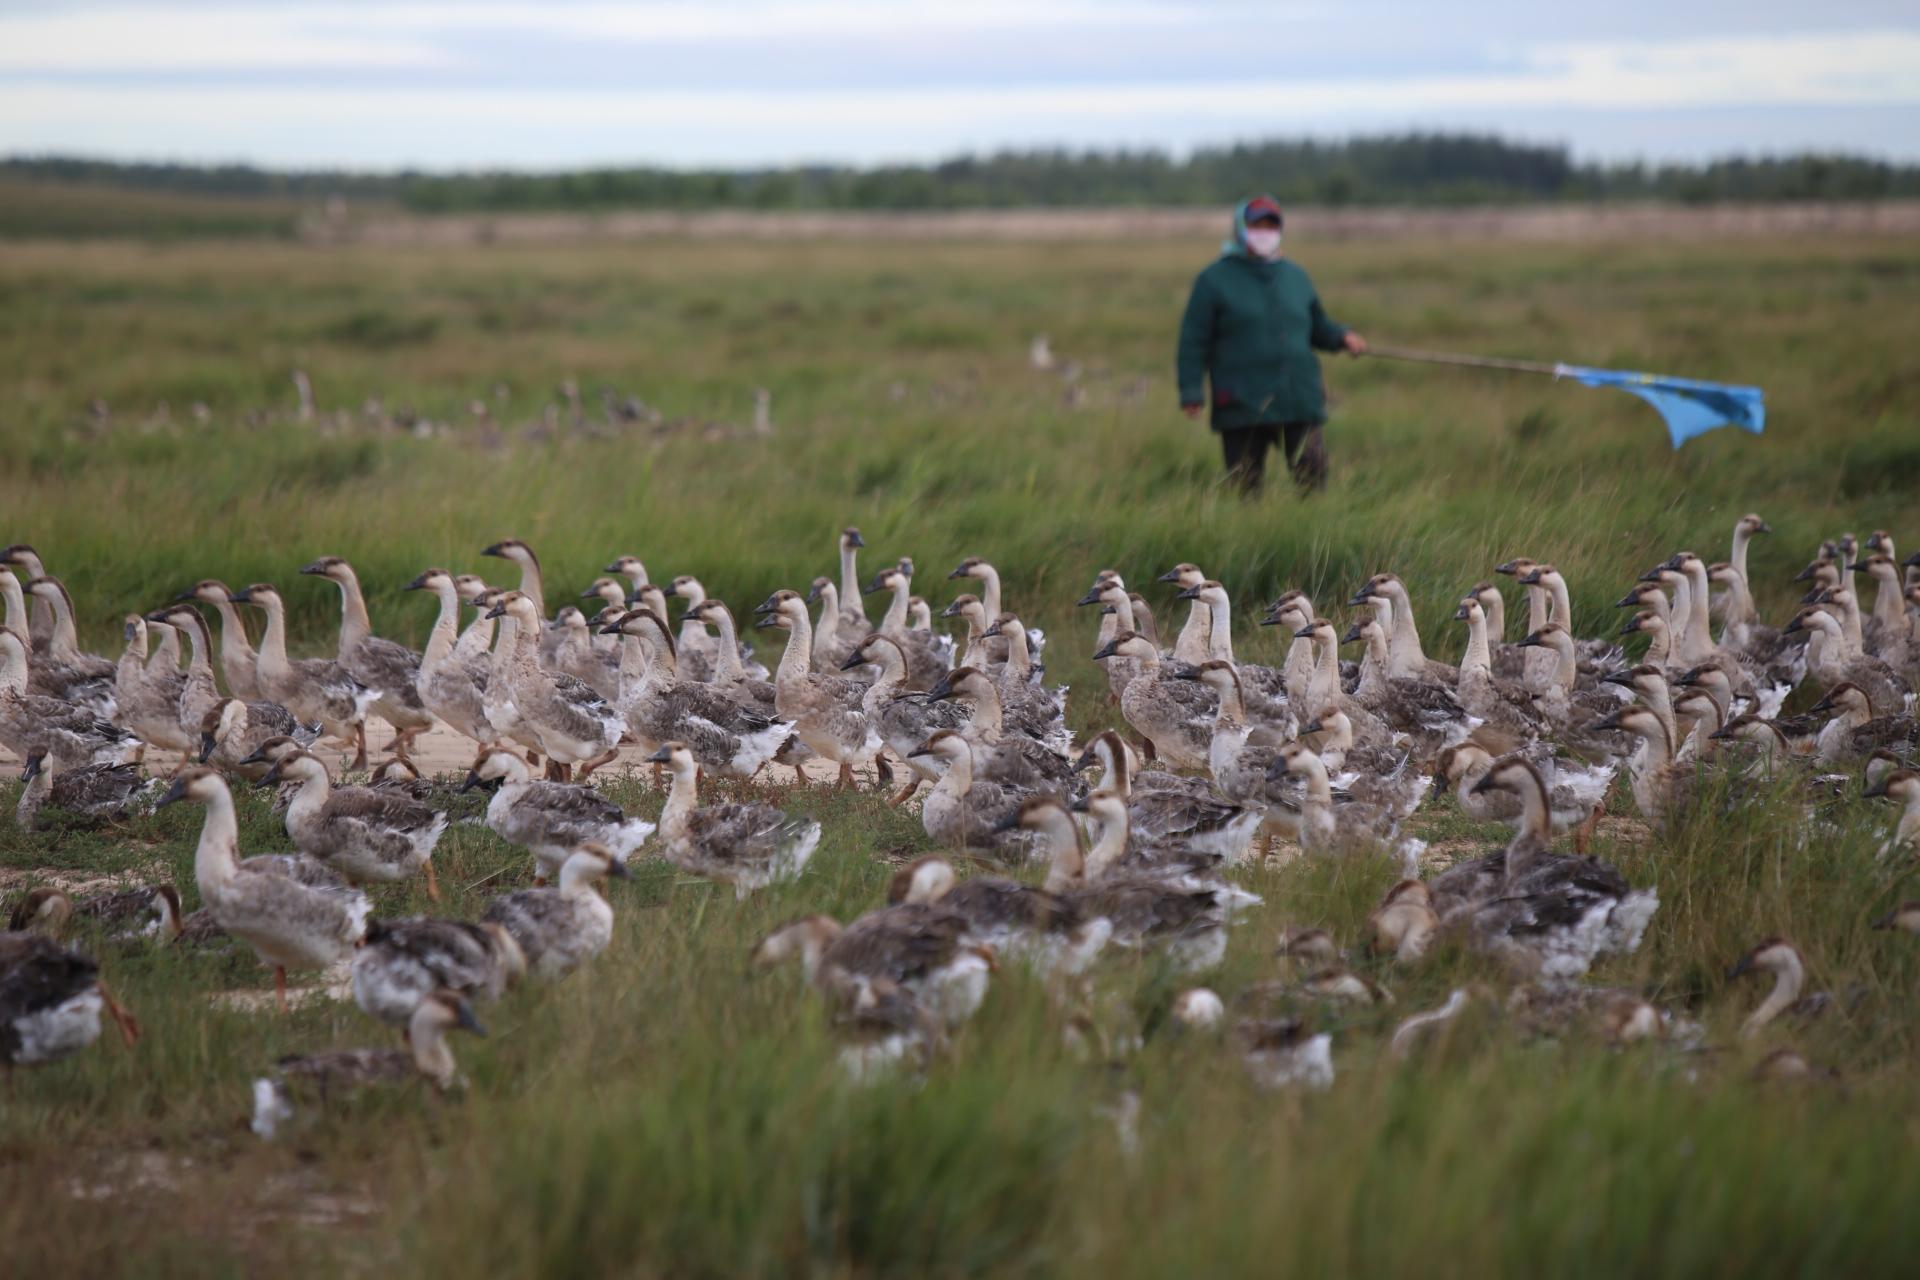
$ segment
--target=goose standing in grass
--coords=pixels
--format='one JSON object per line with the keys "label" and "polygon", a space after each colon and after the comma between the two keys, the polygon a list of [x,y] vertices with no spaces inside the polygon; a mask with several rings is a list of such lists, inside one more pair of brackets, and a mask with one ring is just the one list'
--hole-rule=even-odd
{"label": "goose standing in grass", "polygon": [[1633,888],[1615,867],[1585,856],[1551,852],[1551,812],[1547,788],[1536,768],[1521,759],[1500,760],[1476,785],[1477,791],[1508,790],[1520,799],[1522,811],[1515,835],[1504,850],[1455,865],[1427,884],[1432,906],[1445,926],[1466,926],[1477,945],[1513,960],[1544,978],[1573,978],[1585,973],[1597,956],[1636,951],[1659,902],[1656,891]]}
{"label": "goose standing in grass", "polygon": [[791,725],[750,708],[714,684],[681,679],[677,669],[677,645],[663,619],[647,610],[639,609],[626,613],[612,628],[616,633],[639,640],[650,656],[642,676],[624,690],[620,706],[626,724],[635,739],[657,745],[672,741],[683,743],[700,766],[738,778],[751,778],[778,754],[792,735]]}
{"label": "goose standing in grass", "polygon": [[867,545],[858,528],[849,526],[841,531],[838,538],[839,581],[837,587],[838,610],[836,622],[842,643],[852,644],[874,628],[867,618],[861,581],[857,567],[857,552]]}
{"label": "goose standing in grass", "polygon": [[1360,680],[1352,695],[1353,700],[1380,718],[1397,737],[1403,735],[1411,741],[1419,758],[1429,759],[1444,747],[1460,741],[1482,721],[1468,713],[1451,686],[1428,679],[1395,677],[1392,673],[1387,632],[1377,617],[1357,622],[1342,639],[1346,644],[1357,640],[1365,644],[1366,659],[1362,664]]}
{"label": "goose standing in grass", "polygon": [[1117,657],[1134,661],[1136,674],[1129,680],[1121,697],[1122,713],[1128,724],[1150,744],[1153,755],[1175,768],[1203,770],[1208,764],[1217,699],[1202,683],[1177,678],[1162,661],[1158,649],[1144,637],[1132,631],[1122,631],[1093,655],[1096,662]]}
{"label": "goose standing in grass", "polygon": [[598,767],[613,759],[626,726],[624,716],[583,681],[540,667],[535,654],[541,623],[533,599],[520,592],[508,592],[489,612],[514,618],[514,652],[505,671],[516,716],[541,741],[543,753],[565,781],[569,779],[573,765],[580,765],[582,782]]}
{"label": "goose standing in grass", "polygon": [[1506,600],[1497,584],[1491,581],[1484,581],[1474,585],[1465,596],[1480,605],[1486,626],[1488,648],[1487,659],[1490,670],[1500,680],[1524,685],[1529,652],[1506,640]]}
{"label": "goose standing in grass", "polygon": [[446,814],[390,790],[356,786],[332,787],[324,762],[304,750],[283,754],[261,783],[268,786],[283,780],[299,784],[288,806],[285,823],[296,850],[337,870],[352,883],[394,883],[424,874],[428,896],[437,901],[440,895],[431,856],[449,821]]}
{"label": "goose standing in grass", "polygon": [[[1575,850],[1583,853],[1604,808],[1605,798],[1620,765],[1615,760],[1591,765],[1556,758],[1543,750],[1528,751],[1527,757],[1548,784],[1549,827],[1552,832],[1574,831]],[[1500,761],[1486,747],[1470,741],[1443,750],[1435,765],[1434,784],[1439,789],[1453,792],[1462,811],[1475,820],[1517,821],[1523,817],[1522,798],[1511,789],[1481,789],[1478,785]]]}
{"label": "goose standing in grass", "polygon": [[1034,663],[1028,640],[1030,633],[1022,620],[1012,613],[1002,613],[993,618],[983,635],[988,640],[1005,639],[1008,647],[1008,658],[995,670],[989,670],[1001,692],[1002,701],[1008,715],[1018,721],[1030,721],[1037,725],[1052,726],[1038,736],[1056,736],[1065,748],[1071,744],[1071,736],[1064,719],[1066,686],[1048,687],[1043,684],[1044,669]]}
{"label": "goose standing in grass", "polygon": [[475,609],[475,616],[460,632],[453,649],[453,655],[462,660],[485,657],[493,645],[497,626],[496,622],[486,616],[501,591],[488,585],[478,575],[460,574],[452,576],[455,592],[461,603]]}
{"label": "goose standing in grass", "polygon": [[162,661],[156,669],[147,652],[151,634],[174,634],[171,627],[133,613],[123,620],[124,648],[116,672],[116,720],[143,743],[163,750],[191,752],[191,737],[179,721],[178,708],[187,677],[174,664]]}
{"label": "goose standing in grass", "polygon": [[1912,769],[1897,769],[1888,772],[1867,787],[1863,793],[1865,798],[1885,797],[1903,806],[1903,810],[1894,832],[1879,850],[1880,856],[1920,854],[1920,772]]}
{"label": "goose standing in grass", "polygon": [[606,565],[603,572],[627,578],[633,591],[637,592],[641,588],[650,584],[650,576],[644,563],[637,557],[629,554],[616,557]]}
{"label": "goose standing in grass", "polygon": [[1913,715],[1904,713],[1876,717],[1874,705],[1862,689],[1847,681],[1831,687],[1810,710],[1814,714],[1826,713],[1831,716],[1816,738],[1815,757],[1825,765],[1867,757],[1877,750],[1886,749],[1902,756],[1912,756],[1920,739],[1920,724]]}
{"label": "goose standing in grass", "polygon": [[556,886],[529,888],[494,898],[483,913],[482,923],[502,925],[522,950],[530,974],[546,982],[560,979],[600,953],[612,939],[613,910],[596,886],[607,877],[632,878],[626,863],[609,846],[591,840],[576,848],[563,862]]}
{"label": "goose standing in grass", "polygon": [[1003,829],[1004,820],[1016,813],[1028,793],[998,782],[976,777],[973,751],[964,735],[955,730],[939,730],[907,755],[909,764],[924,757],[944,763],[938,780],[922,802],[921,815],[926,834],[944,847],[983,853],[1014,864],[1026,860],[1032,845],[1019,831]]}
{"label": "goose standing in grass", "polygon": [[1740,1033],[1743,1039],[1756,1037],[1772,1022],[1784,1014],[1802,1020],[1817,1017],[1831,1006],[1831,994],[1824,991],[1803,995],[1806,979],[1805,963],[1798,947],[1784,937],[1773,937],[1761,941],[1742,956],[1727,973],[1730,980],[1752,973],[1772,974],[1775,982],[1767,997],[1743,1021]]}
{"label": "goose standing in grass", "polygon": [[768,804],[734,803],[699,806],[697,796],[698,763],[683,743],[668,741],[648,761],[667,766],[670,783],[659,823],[660,851],[668,861],[686,871],[732,885],[739,900],[767,885],[797,879],[819,843],[822,828],[816,820],[790,815]]}
{"label": "goose standing in grass", "polygon": [[953,646],[950,638],[927,631],[916,631],[908,626],[908,603],[911,593],[911,575],[904,567],[896,566],[881,570],[866,586],[867,593],[890,593],[891,599],[887,609],[875,630],[890,637],[900,644],[907,658],[909,686],[916,690],[927,690],[952,669]]}
{"label": "goose standing in grass", "polygon": [[1421,645],[1410,596],[1398,576],[1391,573],[1375,574],[1366,582],[1349,603],[1353,608],[1384,599],[1391,609],[1390,674],[1398,678],[1431,682],[1449,688],[1458,683],[1459,673],[1456,668],[1427,658]]}
{"label": "goose standing in grass", "polygon": [[1559,622],[1549,622],[1539,630],[1531,633],[1520,642],[1523,647],[1544,647],[1555,654],[1555,669],[1543,687],[1537,691],[1535,702],[1552,722],[1563,729],[1572,724],[1608,714],[1619,706],[1622,699],[1616,686],[1590,680],[1583,687],[1579,671],[1577,647],[1571,634]]}
{"label": "goose standing in grass", "polygon": [[99,718],[82,707],[55,698],[28,693],[29,666],[28,643],[13,630],[0,628],[0,745],[23,760],[40,753],[73,763],[119,763],[137,744],[128,731]]}
{"label": "goose standing in grass", "polygon": [[[947,575],[949,580],[973,580],[981,583],[979,597],[985,616],[991,619],[999,616],[1004,610],[1001,575],[998,570],[982,557],[969,556]],[[989,666],[1007,661],[1006,646],[990,636],[985,661]],[[1037,657],[1043,652],[1046,643],[1044,633],[1037,629],[1028,629],[1027,636],[1030,652]]]}
{"label": "goose standing in grass", "polygon": [[1640,814],[1651,821],[1667,820],[1685,811],[1692,801],[1694,777],[1692,767],[1676,761],[1673,733],[1662,720],[1645,706],[1623,707],[1590,727],[1593,731],[1623,730],[1642,739],[1644,747],[1636,752],[1628,764],[1632,791]]}
{"label": "goose standing in grass", "polygon": [[854,765],[872,759],[883,745],[876,730],[868,722],[863,709],[865,686],[839,675],[818,673],[813,669],[811,621],[804,601],[795,592],[783,589],[774,593],[756,609],[762,627],[781,627],[788,631],[787,643],[775,673],[776,703],[780,717],[792,724],[795,733],[808,749],[839,766],[838,786],[844,788],[852,786]]}
{"label": "goose standing in grass", "polygon": [[192,739],[201,732],[206,716],[223,702],[215,678],[212,660],[210,633],[200,612],[190,604],[176,603],[149,614],[148,621],[162,623],[186,635],[188,645],[188,667],[179,689],[176,712],[183,734]]}
{"label": "goose standing in grass", "polygon": [[115,711],[115,663],[79,649],[73,603],[65,586],[57,579],[43,576],[30,579],[24,587],[34,601],[48,605],[54,620],[47,646],[34,654],[32,668],[36,691],[76,704],[104,719],[111,719]]}
{"label": "goose standing in grass", "polygon": [[806,599],[809,604],[818,603],[820,607],[818,624],[813,637],[814,670],[829,672],[840,670],[853,645],[870,633],[871,628],[850,629],[843,634],[841,628],[844,615],[840,607],[838,589],[830,578],[822,576],[813,579]]}
{"label": "goose standing in grass", "polygon": [[274,762],[256,757],[265,743],[276,738],[285,738],[301,749],[309,747],[320,737],[319,724],[301,726],[290,712],[278,703],[243,700],[237,697],[222,700],[204,714],[200,727],[199,763],[213,765],[254,782],[265,776]]}
{"label": "goose standing in grass", "polygon": [[251,1129],[261,1139],[272,1141],[296,1115],[295,1097],[323,1104],[372,1089],[396,1088],[422,1079],[438,1093],[454,1088],[459,1082],[457,1067],[446,1038],[456,1027],[482,1037],[487,1034],[466,999],[452,991],[436,992],[419,1001],[407,1018],[407,1050],[336,1050],[280,1058],[269,1074],[253,1081]]}
{"label": "goose standing in grass", "polygon": [[504,559],[520,567],[522,578],[517,592],[533,604],[534,623],[526,632],[535,639],[537,654],[541,662],[549,662],[561,639],[561,632],[549,624],[545,600],[543,572],[537,556],[527,544],[517,539],[506,539],[489,545],[481,551],[481,555]]}
{"label": "goose standing in grass", "polygon": [[[919,753],[920,746],[935,732],[961,730],[971,717],[971,709],[957,700],[936,700],[907,694],[905,655],[897,641],[878,633],[871,633],[855,645],[842,667],[850,671],[867,665],[877,668],[880,676],[864,691],[863,706],[867,721],[884,741],[907,765],[915,779],[936,783],[942,774],[936,757]],[[914,786],[909,786],[888,799],[896,807],[912,796]]]}
{"label": "goose standing in grass", "polygon": [[[30,618],[22,634],[35,655],[43,653],[51,642],[54,629],[54,617],[50,601],[42,597],[37,597],[32,601]],[[48,576],[44,564],[32,546],[17,543],[0,550],[0,566],[16,572],[18,578],[27,581]]]}
{"label": "goose standing in grass", "polygon": [[34,931],[60,938],[77,925],[114,943],[156,942],[170,943],[182,933],[181,903],[176,889],[169,883],[103,892],[77,901],[59,888],[44,887],[31,890],[14,909],[8,927],[15,932]]}
{"label": "goose standing in grass", "polygon": [[1799,611],[1785,629],[1789,634],[1805,631],[1814,632],[1821,643],[1817,651],[1810,642],[1808,653],[1808,671],[1813,678],[1828,688],[1844,683],[1851,683],[1860,689],[1875,707],[1904,707],[1912,691],[1905,678],[1882,661],[1853,648],[1848,642],[1839,620],[1818,605],[1808,605]]}
{"label": "goose standing in grass", "polygon": [[611,639],[604,630],[627,610],[605,610],[606,619],[594,627],[579,608],[567,604],[560,609],[555,618],[555,625],[562,635],[549,667],[583,682],[606,701],[617,704],[620,695],[619,652],[617,645],[603,643]]}
{"label": "goose standing in grass", "polygon": [[609,847],[624,861],[641,849],[656,824],[626,814],[618,804],[584,785],[534,779],[526,762],[510,749],[483,747],[470,769],[462,790],[487,789],[493,791],[485,813],[486,826],[507,842],[526,848],[535,859],[538,885],[556,878],[572,850],[590,842]]}
{"label": "goose standing in grass", "polygon": [[352,967],[352,985],[356,1004],[372,1018],[392,1026],[407,1028],[420,1004],[438,991],[450,992],[472,1002],[495,1002],[527,973],[527,960],[511,933],[500,924],[417,917],[409,919],[370,921],[364,944],[355,955]]}
{"label": "goose standing in grass", "polygon": [[765,669],[756,663],[751,670],[740,656],[743,650],[731,612],[721,600],[710,598],[688,609],[688,616],[716,630],[716,666],[712,682],[722,692],[746,709],[756,711],[770,719],[777,718],[777,692]]}
{"label": "goose standing in grass", "polygon": [[176,602],[195,602],[213,605],[221,620],[219,655],[221,672],[230,696],[250,701],[265,700],[257,675],[257,656],[239,611],[232,601],[232,591],[222,582],[215,579],[204,579],[175,597]]}
{"label": "goose standing in grass", "polygon": [[489,676],[488,666],[481,653],[458,654],[461,638],[458,632],[459,590],[452,575],[442,568],[429,568],[417,576],[405,589],[431,591],[438,602],[438,611],[415,677],[415,690],[423,707],[461,735],[480,743],[493,742],[498,735],[486,717],[484,696]]}
{"label": "goose standing in grass", "polygon": [[[1132,597],[1119,575],[1107,569],[1098,576],[1092,588],[1076,602],[1080,607],[1102,605],[1095,650],[1105,649],[1121,631],[1147,633],[1137,625]],[[1129,658],[1113,657],[1104,663],[1110,705],[1119,705],[1126,687],[1138,672],[1138,663]]]}
{"label": "goose standing in grass", "polygon": [[150,781],[137,764],[86,764],[69,768],[60,766],[52,755],[42,752],[28,756],[22,775],[24,785],[15,809],[15,822],[22,831],[37,830],[42,809],[51,807],[92,825],[119,821],[133,811],[140,796],[150,789]]}
{"label": "goose standing in grass", "polygon": [[1396,964],[1410,964],[1422,959],[1440,928],[1440,919],[1433,907],[1431,893],[1424,883],[1416,879],[1405,879],[1392,886],[1367,921],[1369,937],[1368,949],[1376,954],[1391,956]]}
{"label": "goose standing in grass", "polygon": [[1169,853],[1192,854],[1213,862],[1242,855],[1265,818],[1262,810],[1221,801],[1203,780],[1157,771],[1136,771],[1131,754],[1117,732],[1109,730],[1093,737],[1077,762],[1078,769],[1100,768],[1102,775],[1095,790],[1111,792],[1126,804],[1131,832],[1144,846]]}
{"label": "goose standing in grass", "polygon": [[1245,710],[1254,720],[1286,725],[1290,712],[1285,670],[1237,662],[1233,646],[1230,596],[1222,584],[1210,579],[1181,591],[1177,599],[1192,599],[1208,610],[1207,660],[1230,663],[1238,676]]}
{"label": "goose standing in grass", "polygon": [[303,723],[319,721],[324,735],[357,745],[352,768],[366,767],[365,717],[379,694],[359,681],[337,660],[324,658],[291,660],[287,657],[285,605],[273,585],[259,582],[234,593],[231,600],[261,608],[268,619],[258,652],[257,668],[261,685],[268,697],[294,713]]}
{"label": "goose standing in grass", "polygon": [[13,1068],[53,1062],[79,1052],[98,1039],[103,1010],[115,1021],[128,1047],[138,1041],[139,1025],[100,981],[97,962],[38,933],[0,932],[0,1061],[7,1069],[9,1088]]}
{"label": "goose standing in grass", "polygon": [[[389,750],[404,756],[413,740],[431,728],[434,722],[417,689],[422,657],[406,647],[373,634],[360,583],[351,565],[341,557],[325,556],[305,566],[300,573],[326,578],[340,589],[342,609],[336,659],[355,678],[378,695],[372,711],[390,724],[396,736]],[[360,756],[364,758],[364,722]]]}
{"label": "goose standing in grass", "polygon": [[973,709],[961,731],[973,749],[975,768],[981,778],[1027,789],[1043,786],[1057,788],[1069,784],[1074,771],[1064,751],[1070,741],[1063,725],[1045,724],[1046,740],[1034,735],[1031,715],[1027,724],[1005,724],[998,686],[989,676],[972,668],[961,667],[943,676],[925,695],[933,703],[959,698]]}
{"label": "goose standing in grass", "polygon": [[1189,664],[1196,664],[1208,658],[1213,614],[1196,596],[1186,595],[1208,581],[1204,572],[1195,564],[1182,562],[1159,576],[1158,581],[1181,588],[1176,598],[1191,601],[1187,617],[1175,639],[1170,655],[1174,660]]}
{"label": "goose standing in grass", "polygon": [[1111,923],[1103,918],[1084,919],[1074,903],[1051,890],[1000,877],[978,875],[961,882],[948,859],[934,853],[917,859],[892,876],[888,894],[889,904],[936,904],[965,916],[970,936],[997,954],[1028,963],[1040,973],[1074,975],[1085,972],[1111,936]]}
{"label": "goose standing in grass", "polygon": [[774,967],[797,959],[807,980],[827,992],[838,990],[849,981],[892,984],[910,995],[916,1004],[945,1027],[956,1027],[971,1018],[985,1000],[995,962],[990,949],[972,940],[967,917],[937,902],[929,904],[907,903],[879,908],[843,926],[829,916],[812,915],[790,922],[767,936],[757,947],[752,960],[757,967]]}
{"label": "goose standing in grass", "polygon": [[372,904],[356,889],[313,887],[279,869],[239,859],[237,821],[231,794],[219,774],[206,766],[191,766],[177,775],[159,805],[188,800],[201,804],[206,811],[195,857],[195,874],[201,898],[220,927],[249,946],[263,963],[274,968],[276,1001],[286,1013],[286,976],[288,969],[327,969],[347,961],[365,936]]}

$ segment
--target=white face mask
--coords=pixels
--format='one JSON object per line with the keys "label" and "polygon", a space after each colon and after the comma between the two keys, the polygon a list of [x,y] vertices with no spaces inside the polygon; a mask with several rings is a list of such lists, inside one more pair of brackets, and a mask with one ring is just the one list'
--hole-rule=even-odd
{"label": "white face mask", "polygon": [[1250,252],[1257,257],[1270,258],[1277,256],[1282,238],[1282,231],[1276,228],[1255,227],[1246,229],[1245,242]]}

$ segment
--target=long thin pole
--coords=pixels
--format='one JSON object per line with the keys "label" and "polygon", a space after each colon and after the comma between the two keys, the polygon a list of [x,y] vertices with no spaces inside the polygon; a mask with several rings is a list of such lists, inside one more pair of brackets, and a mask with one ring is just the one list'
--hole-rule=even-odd
{"label": "long thin pole", "polygon": [[1559,374],[1561,366],[1548,363],[1485,357],[1372,344],[1367,351],[1370,356],[1424,363],[1498,369],[1555,376]]}

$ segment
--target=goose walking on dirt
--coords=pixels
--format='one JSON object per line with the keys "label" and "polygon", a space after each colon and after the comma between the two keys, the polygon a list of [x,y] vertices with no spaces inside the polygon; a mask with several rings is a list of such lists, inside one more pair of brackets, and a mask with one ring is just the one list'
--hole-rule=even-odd
{"label": "goose walking on dirt", "polygon": [[265,696],[260,686],[257,671],[257,654],[249,638],[243,618],[232,600],[233,591],[218,579],[204,579],[175,597],[175,602],[195,602],[213,605],[220,619],[219,663],[229,696],[250,701],[263,700]]}
{"label": "goose walking on dirt", "polygon": [[774,675],[779,716],[793,725],[794,731],[808,749],[839,766],[838,787],[845,788],[853,786],[855,765],[871,760],[884,745],[864,713],[865,686],[846,677],[814,671],[812,649],[812,625],[805,603],[796,592],[783,589],[774,593],[755,610],[762,627],[779,627],[788,630],[787,642]]}
{"label": "goose walking on dirt", "polygon": [[83,708],[56,698],[28,693],[29,661],[27,642],[11,629],[0,628],[0,745],[23,760],[39,753],[75,763],[118,763],[138,744],[126,730],[99,718]]}
{"label": "goose walking on dirt", "polygon": [[379,695],[357,679],[335,659],[288,659],[286,647],[285,604],[272,584],[255,583],[232,595],[233,602],[253,605],[265,611],[267,623],[258,652],[257,669],[262,690],[272,700],[288,708],[302,722],[320,722],[324,736],[356,744],[356,752],[351,768],[366,767],[365,717]]}
{"label": "goose walking on dirt", "polygon": [[389,750],[404,757],[412,741],[433,726],[433,717],[424,704],[417,688],[422,656],[404,646],[373,634],[359,579],[349,562],[339,557],[327,555],[301,568],[301,574],[323,577],[340,588],[342,609],[336,657],[352,676],[378,695],[371,710],[391,725],[396,735]]}
{"label": "goose walking on dirt", "polygon": [[581,781],[615,756],[626,727],[624,717],[583,681],[539,666],[535,653],[541,622],[533,599],[521,592],[507,592],[489,613],[514,619],[514,649],[505,671],[516,717],[536,735],[546,756],[564,781],[577,763]]}

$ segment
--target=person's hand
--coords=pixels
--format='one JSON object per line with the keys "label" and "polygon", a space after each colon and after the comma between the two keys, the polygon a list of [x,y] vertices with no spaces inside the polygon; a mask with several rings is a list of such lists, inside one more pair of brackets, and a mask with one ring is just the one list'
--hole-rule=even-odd
{"label": "person's hand", "polygon": [[1197,419],[1201,414],[1204,406],[1200,404],[1188,404],[1182,406],[1182,411],[1188,419]]}
{"label": "person's hand", "polygon": [[1359,333],[1349,330],[1344,335],[1343,342],[1344,348],[1349,355],[1356,356],[1364,355],[1368,349],[1367,341]]}

